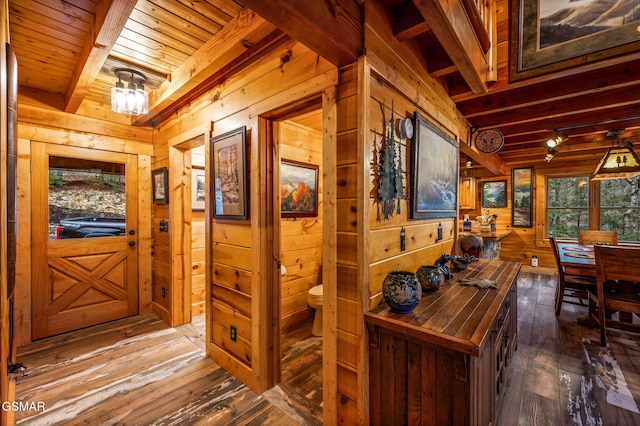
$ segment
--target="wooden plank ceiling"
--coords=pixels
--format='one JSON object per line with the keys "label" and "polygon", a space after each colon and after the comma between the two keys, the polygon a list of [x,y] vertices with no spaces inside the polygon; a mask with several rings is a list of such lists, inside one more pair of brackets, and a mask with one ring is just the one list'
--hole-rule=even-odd
{"label": "wooden plank ceiling", "polygon": [[[286,34],[301,41],[337,66],[354,61],[362,52],[364,4],[359,0],[339,0],[311,2],[299,0],[153,0],[9,0],[11,43],[18,58],[20,91],[67,112],[84,111],[82,105],[109,108],[110,92],[116,81],[112,70],[117,67],[132,67],[145,73],[153,104],[149,115],[132,119],[134,125],[153,124],[184,103],[186,98],[206,88],[249,57]],[[631,51],[612,58],[516,82],[509,82],[509,58],[511,31],[508,0],[496,2],[496,29],[493,48],[497,55],[496,81],[479,78],[473,58],[485,51],[492,39],[481,37],[475,52],[461,48],[457,28],[437,23],[467,6],[474,0],[393,0],[385,3],[397,39],[411,47],[421,58],[427,72],[444,86],[474,129],[497,128],[505,135],[505,146],[495,155],[478,155],[473,145],[471,133],[461,148],[463,161],[467,155],[494,172],[508,166],[546,166],[544,141],[556,130],[569,134],[569,140],[559,147],[554,164],[597,161],[614,142],[607,131],[625,129],[618,137],[640,144],[640,51]],[[261,18],[238,19],[254,10]],[[204,65],[202,58],[218,57]]]}

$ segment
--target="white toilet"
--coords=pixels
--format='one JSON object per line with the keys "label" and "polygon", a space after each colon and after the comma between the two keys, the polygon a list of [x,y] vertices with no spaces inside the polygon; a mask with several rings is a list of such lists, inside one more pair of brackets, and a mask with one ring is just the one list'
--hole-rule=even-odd
{"label": "white toilet", "polygon": [[323,284],[312,287],[308,292],[308,302],[309,306],[315,309],[315,314],[312,329],[312,336],[323,336],[322,326],[323,318],[322,314],[323,300]]}

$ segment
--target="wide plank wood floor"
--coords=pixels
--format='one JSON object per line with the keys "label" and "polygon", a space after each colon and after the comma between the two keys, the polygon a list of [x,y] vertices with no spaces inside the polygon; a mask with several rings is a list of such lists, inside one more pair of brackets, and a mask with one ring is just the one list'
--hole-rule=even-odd
{"label": "wide plank wood floor", "polygon": [[[154,315],[145,315],[98,326],[40,341],[19,349],[18,360],[29,367],[29,375],[18,381],[16,389],[18,401],[45,402],[45,412],[17,412],[17,424],[40,425],[171,425],[212,424],[217,425],[320,424],[322,416],[321,338],[299,340],[300,336],[283,338],[283,383],[262,395],[257,395],[205,356],[202,329],[191,324],[171,329]],[[524,267],[518,281],[518,313],[519,331],[518,348],[512,362],[510,378],[498,419],[498,425],[640,425],[640,336],[615,330],[608,332],[610,344],[606,349],[599,348],[599,332],[577,324],[577,318],[586,314],[586,307],[564,304],[560,317],[554,315],[554,296],[556,277],[543,268]]]}
{"label": "wide plank wood floor", "polygon": [[514,357],[508,385],[498,419],[498,426],[521,425],[640,425],[640,415],[637,411],[640,406],[640,335],[614,330],[608,330],[609,348],[600,348],[599,329],[592,329],[578,324],[577,319],[587,314],[587,307],[564,303],[559,318],[554,315],[554,298],[557,277],[548,269],[523,267],[518,280],[518,348]]}

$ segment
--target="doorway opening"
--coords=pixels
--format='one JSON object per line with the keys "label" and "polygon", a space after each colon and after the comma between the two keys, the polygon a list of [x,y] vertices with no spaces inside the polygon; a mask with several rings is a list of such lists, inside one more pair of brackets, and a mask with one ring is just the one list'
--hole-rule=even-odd
{"label": "doorway opening", "polygon": [[277,388],[290,405],[294,405],[305,424],[322,424],[323,414],[323,339],[322,335],[323,233],[322,190],[323,160],[322,109],[319,101],[274,119],[270,127],[274,150],[274,211],[279,213],[273,217],[276,239],[274,246],[274,255],[279,259],[280,273],[275,285],[279,286],[280,313],[279,317],[280,367],[280,382],[275,388],[267,392],[267,399]]}

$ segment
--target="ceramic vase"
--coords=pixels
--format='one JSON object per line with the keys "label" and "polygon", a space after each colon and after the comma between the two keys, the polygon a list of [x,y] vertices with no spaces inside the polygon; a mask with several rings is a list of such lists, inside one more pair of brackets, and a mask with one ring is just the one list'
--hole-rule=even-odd
{"label": "ceramic vase", "polygon": [[468,235],[470,236],[461,235],[458,242],[460,250],[463,255],[467,254],[476,258],[480,258],[482,252],[483,246],[483,240],[481,236],[476,236]]}
{"label": "ceramic vase", "polygon": [[395,270],[389,272],[385,278],[382,286],[384,299],[392,311],[399,313],[405,313],[410,312],[418,305],[421,298],[422,288],[416,276],[412,272]]}
{"label": "ceramic vase", "polygon": [[441,288],[444,283],[444,275],[442,271],[439,266],[431,265],[421,265],[417,270],[415,275],[420,283],[423,291],[428,292],[432,292],[437,290]]}

